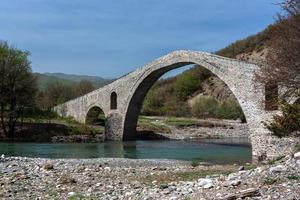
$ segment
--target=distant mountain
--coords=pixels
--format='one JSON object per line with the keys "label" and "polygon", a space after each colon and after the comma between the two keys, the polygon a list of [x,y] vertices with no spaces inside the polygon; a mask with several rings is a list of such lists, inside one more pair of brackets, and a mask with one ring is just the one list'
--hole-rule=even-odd
{"label": "distant mountain", "polygon": [[68,85],[72,85],[77,83],[81,81],[82,80],[87,80],[91,82],[95,88],[99,88],[112,82],[115,79],[107,79],[100,77],[96,76],[78,75],[69,74],[59,73],[42,73],[44,74],[39,73],[35,73],[35,74],[37,77],[38,87],[42,89],[44,89],[48,84],[52,84],[57,82],[60,83]]}

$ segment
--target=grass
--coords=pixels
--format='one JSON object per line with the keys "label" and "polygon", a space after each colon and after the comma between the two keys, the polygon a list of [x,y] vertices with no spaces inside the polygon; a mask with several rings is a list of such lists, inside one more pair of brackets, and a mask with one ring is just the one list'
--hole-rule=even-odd
{"label": "grass", "polygon": [[149,118],[142,116],[140,116],[138,122],[138,127],[146,130],[150,130],[156,132],[160,132],[170,134],[171,132],[170,128],[167,126],[163,124],[159,123],[156,122],[157,119]]}
{"label": "grass", "polygon": [[196,124],[196,122],[194,120],[181,118],[169,118],[165,120],[166,124],[173,126],[192,126]]}
{"label": "grass", "polygon": [[271,160],[268,160],[268,165],[272,165],[276,163],[276,162],[281,160],[286,156],[280,156],[276,158]]}
{"label": "grass", "polygon": [[199,161],[195,160],[192,160],[191,165],[192,167],[196,167],[199,166]]}
{"label": "grass", "polygon": [[300,143],[296,145],[295,148],[296,152],[299,152],[300,150]]}
{"label": "grass", "polygon": [[291,175],[286,177],[288,178],[286,179],[293,180],[298,180],[296,181],[300,180],[300,176],[298,175]]}
{"label": "grass", "polygon": [[85,196],[83,194],[79,193],[75,193],[75,194],[69,197],[68,200],[78,200],[85,199]]}
{"label": "grass", "polygon": [[248,164],[244,166],[245,170],[250,170],[256,168],[257,166],[253,164]]}
{"label": "grass", "polygon": [[265,178],[264,183],[266,185],[272,185],[276,183],[277,183],[277,179],[271,178]]}

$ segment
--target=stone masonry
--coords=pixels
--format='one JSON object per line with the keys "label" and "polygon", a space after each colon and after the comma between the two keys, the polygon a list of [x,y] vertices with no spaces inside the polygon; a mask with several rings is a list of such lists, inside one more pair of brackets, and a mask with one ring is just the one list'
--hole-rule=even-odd
{"label": "stone masonry", "polygon": [[[255,82],[254,77],[255,71],[258,70],[258,66],[254,64],[233,59],[218,56],[210,53],[190,51],[174,51],[126,75],[121,77],[112,83],[87,94],[81,97],[77,98],[55,107],[54,109],[60,116],[70,116],[80,122],[84,123],[89,110],[94,107],[98,107],[102,109],[105,114],[107,120],[105,130],[105,136],[107,140],[129,140],[135,138],[137,121],[144,97],[153,84],[165,73],[173,69],[181,67],[190,64],[197,64],[206,68],[225,82],[237,99],[244,112],[250,132],[250,136],[252,145],[253,157],[256,158],[265,156],[268,157],[274,157],[292,150],[292,145],[277,145],[281,142],[277,138],[271,137],[261,122],[269,120],[275,112],[265,111],[264,106],[265,92],[263,87]],[[111,109],[111,101],[117,101],[116,108]],[[117,93],[116,99],[112,99],[111,93]],[[278,151],[278,146],[281,146],[280,151]]]}

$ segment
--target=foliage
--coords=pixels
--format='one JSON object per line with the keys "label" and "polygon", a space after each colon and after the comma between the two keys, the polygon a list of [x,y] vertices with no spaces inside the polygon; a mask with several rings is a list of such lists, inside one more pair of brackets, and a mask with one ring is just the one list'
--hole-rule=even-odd
{"label": "foliage", "polygon": [[298,131],[298,135],[299,135],[300,127],[300,105],[296,104],[291,105],[287,103],[283,103],[281,107],[282,114],[280,115],[276,115],[274,116],[272,121],[268,123],[265,123],[265,126],[276,136],[280,138],[282,137],[289,136],[294,133]]}
{"label": "foliage", "polygon": [[199,161],[197,160],[192,160],[191,165],[192,167],[196,167],[199,166]]}
{"label": "foliage", "polygon": [[243,122],[245,118],[243,112],[241,108],[237,102],[238,101],[234,101],[230,99],[229,100],[225,100],[225,101],[219,104],[218,109],[216,114],[218,118],[225,119],[242,119]]}
{"label": "foliage", "polygon": [[197,78],[193,73],[187,72],[176,78],[175,86],[176,96],[181,100],[186,100],[188,97],[190,95],[197,90],[199,86],[198,83],[199,83]]}
{"label": "foliage", "polygon": [[59,82],[49,83],[44,90],[40,90],[37,95],[35,99],[35,102],[38,107],[42,109],[48,109],[48,110],[57,105],[65,102],[72,99],[83,95],[94,90],[95,89],[92,84],[92,83],[86,80],[82,80],[77,84],[73,85],[65,84],[61,82]]}
{"label": "foliage", "polygon": [[159,94],[159,90],[150,90],[147,95],[147,96],[144,101],[143,105],[142,110],[141,112],[145,115],[152,115],[157,116],[164,115],[165,113],[165,111],[163,107],[163,96]]}
{"label": "foliage", "polygon": [[166,116],[185,117],[188,117],[190,114],[190,109],[187,103],[179,100],[176,98],[169,98],[171,99],[167,99],[164,105],[165,113]]}
{"label": "foliage", "polygon": [[76,87],[76,96],[81,96],[86,94],[94,90],[95,90],[95,89],[91,82],[87,80],[81,80]]}
{"label": "foliage", "polygon": [[25,108],[33,106],[34,98],[36,90],[36,80],[31,71],[30,61],[28,60],[29,52],[20,50],[10,46],[5,42],[0,42],[0,104],[1,126],[3,130],[7,137],[13,138],[14,136],[16,125],[17,120],[21,117],[23,112]]}
{"label": "foliage", "polygon": [[196,100],[192,106],[192,112],[193,116],[200,118],[212,117],[216,116],[216,113],[218,108],[218,104],[217,100],[213,97],[209,96],[210,97],[202,96]]}

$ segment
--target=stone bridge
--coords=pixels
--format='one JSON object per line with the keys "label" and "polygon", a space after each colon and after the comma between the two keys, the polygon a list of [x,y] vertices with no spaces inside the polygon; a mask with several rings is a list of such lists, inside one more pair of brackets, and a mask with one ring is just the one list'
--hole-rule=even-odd
{"label": "stone bridge", "polygon": [[106,140],[129,140],[135,138],[138,117],[142,104],[144,98],[151,87],[162,75],[171,70],[191,64],[197,64],[204,67],[220,78],[224,82],[225,82],[238,101],[245,115],[251,135],[250,135],[254,157],[263,156],[275,157],[280,152],[287,151],[289,147],[282,147],[278,152],[278,140],[270,136],[268,132],[264,127],[262,122],[270,119],[274,112],[265,110],[264,99],[265,101],[265,87],[257,84],[254,79],[255,70],[258,70],[258,66],[254,64],[218,56],[210,53],[190,51],[175,51],[139,68],[132,72],[118,79],[110,84],[98,89],[83,96],[72,100],[57,106],[53,109],[61,116],[70,116],[80,122],[85,123],[87,114],[91,108],[98,107],[102,109],[106,117],[105,134]]}

